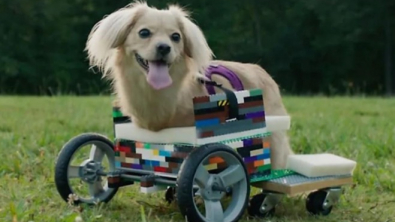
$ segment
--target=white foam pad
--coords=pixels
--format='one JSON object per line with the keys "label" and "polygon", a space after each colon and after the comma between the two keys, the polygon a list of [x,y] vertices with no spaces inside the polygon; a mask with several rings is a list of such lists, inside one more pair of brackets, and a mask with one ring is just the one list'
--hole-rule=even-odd
{"label": "white foam pad", "polygon": [[[115,124],[115,134],[116,138],[121,139],[126,139],[130,140],[143,141],[149,143],[185,143],[196,144],[197,140],[195,127],[182,127],[170,128],[155,132],[144,129],[138,127],[132,123],[123,123],[121,124]],[[266,116],[265,119],[266,121],[267,131],[271,132],[283,130],[288,130],[290,127],[290,116]]]}
{"label": "white foam pad", "polygon": [[352,174],[356,166],[356,162],[336,155],[330,154],[324,153],[326,154],[311,154],[291,155],[288,157],[287,164],[286,168],[294,171],[298,173],[307,177],[332,176],[341,175]]}

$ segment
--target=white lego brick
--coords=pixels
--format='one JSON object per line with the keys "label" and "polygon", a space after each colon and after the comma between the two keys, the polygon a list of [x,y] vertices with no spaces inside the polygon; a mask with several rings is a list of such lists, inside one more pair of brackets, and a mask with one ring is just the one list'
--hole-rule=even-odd
{"label": "white lego brick", "polygon": [[298,173],[307,177],[333,176],[340,175],[352,174],[356,166],[356,162],[342,157],[327,153],[322,154],[309,154],[291,155],[288,157],[287,164],[286,168],[294,171]]}
{"label": "white lego brick", "polygon": [[[115,124],[115,134],[116,138],[121,139],[133,140],[138,141],[143,141],[146,143],[157,143],[174,144],[178,143],[197,144],[204,144],[203,139],[197,139],[196,127],[180,127],[170,128],[155,132],[140,128],[136,126],[132,123],[123,123],[121,124]],[[254,131],[260,133],[288,130],[290,127],[290,116],[265,116],[266,122],[266,128],[257,129]],[[209,141],[216,142],[225,140],[234,139],[242,135],[246,136],[250,136],[255,133],[251,131],[245,131],[245,132],[229,134],[221,136],[216,137],[212,137]],[[166,145],[164,150],[170,151],[174,151],[174,145]],[[153,155],[148,153],[147,153],[147,155]],[[144,150],[142,149],[135,149],[138,150]]]}
{"label": "white lego brick", "polygon": [[164,156],[152,155],[148,156],[144,157],[143,155],[143,159],[158,161],[160,161],[165,162],[166,160]]}
{"label": "white lego brick", "polygon": [[140,187],[140,192],[143,193],[153,193],[159,191],[167,189],[165,188],[167,187],[159,186],[153,185],[155,186],[149,187]]}
{"label": "white lego brick", "polygon": [[243,141],[235,141],[233,142],[225,144],[234,149],[241,147],[243,147],[244,143],[243,145]]}
{"label": "white lego brick", "polygon": [[137,154],[141,154],[144,160],[147,157],[153,156],[153,151],[152,149],[136,148],[136,152]]}
{"label": "white lego brick", "polygon": [[125,162],[131,164],[139,164],[140,163],[139,159],[133,158],[125,157]]}
{"label": "white lego brick", "polygon": [[267,129],[269,132],[282,131],[289,130],[290,128],[290,124],[291,120],[290,116],[265,116],[266,125]]}
{"label": "white lego brick", "polygon": [[263,148],[262,149],[254,150],[250,151],[250,156],[257,156],[263,154],[264,151]]}
{"label": "white lego brick", "polygon": [[167,144],[164,146],[164,150],[169,151],[174,151],[174,145],[172,144]]}
{"label": "white lego brick", "polygon": [[247,90],[243,90],[245,91],[239,91],[235,93],[235,94],[237,98],[238,104],[244,103],[244,98],[250,96],[250,92]]}

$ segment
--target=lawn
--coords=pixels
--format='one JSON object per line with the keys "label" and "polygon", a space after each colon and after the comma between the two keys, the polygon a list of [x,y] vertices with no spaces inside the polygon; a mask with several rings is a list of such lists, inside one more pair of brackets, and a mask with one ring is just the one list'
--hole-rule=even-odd
{"label": "lawn", "polygon": [[[95,132],[110,136],[112,135],[111,101],[109,97],[58,97],[48,98],[26,97],[0,97],[0,221],[22,221],[49,222],[74,221],[78,215],[86,222],[91,221],[142,221],[144,216],[147,221],[183,221],[175,205],[168,206],[163,200],[164,192],[146,195],[138,193],[138,186],[125,187],[119,191],[110,203],[93,207],[72,207],[62,200],[56,190],[54,183],[54,167],[55,159],[62,145],[72,137],[85,132]],[[277,208],[275,217],[269,220],[273,222],[286,221],[291,222],[314,221],[354,221],[382,222],[395,221],[395,100],[375,98],[329,98],[285,97],[285,103],[292,118],[292,126],[289,132],[293,149],[297,153],[314,153],[329,152],[356,160],[358,165],[354,173],[354,186],[345,187],[341,200],[329,216],[317,218],[307,215],[304,206],[304,196],[294,197],[286,197]],[[242,221],[249,221],[245,215]],[[253,189],[254,195],[259,190]]]}

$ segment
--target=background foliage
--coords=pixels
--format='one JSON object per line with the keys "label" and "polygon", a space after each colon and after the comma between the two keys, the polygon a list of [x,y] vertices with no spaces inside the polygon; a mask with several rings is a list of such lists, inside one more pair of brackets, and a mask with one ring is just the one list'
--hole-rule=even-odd
{"label": "background foliage", "polygon": [[[330,95],[363,93],[376,94],[391,93],[395,88],[395,75],[393,66],[395,38],[395,0],[327,0],[323,1],[309,0],[284,0],[280,1],[258,0],[239,1],[235,0],[173,0],[193,12],[192,16],[204,32],[217,58],[245,62],[259,63],[276,79],[286,93],[298,94],[323,93]],[[108,93],[107,83],[101,80],[100,75],[94,75],[89,69],[84,50],[86,40],[92,26],[105,15],[129,3],[129,0],[70,0],[66,1],[50,0],[0,0],[0,94],[87,94]],[[148,0],[149,4],[159,8],[167,6],[168,1]]]}

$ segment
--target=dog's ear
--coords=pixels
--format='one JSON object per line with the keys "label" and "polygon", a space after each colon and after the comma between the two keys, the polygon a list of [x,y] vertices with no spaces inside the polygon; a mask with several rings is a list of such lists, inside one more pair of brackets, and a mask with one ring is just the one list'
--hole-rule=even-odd
{"label": "dog's ear", "polygon": [[169,5],[169,11],[176,15],[179,18],[184,46],[184,50],[187,56],[191,57],[195,63],[200,72],[203,73],[208,66],[213,57],[213,53],[209,46],[203,33],[199,27],[194,23],[191,20],[188,12],[177,5]]}
{"label": "dog's ear", "polygon": [[105,72],[107,71],[107,63],[114,49],[122,45],[125,41],[133,26],[137,20],[148,6],[145,2],[137,1],[131,4],[130,4],[123,8],[116,11],[105,17],[100,21],[96,23],[89,34],[85,50],[87,51],[89,60],[91,65],[97,67]]}

